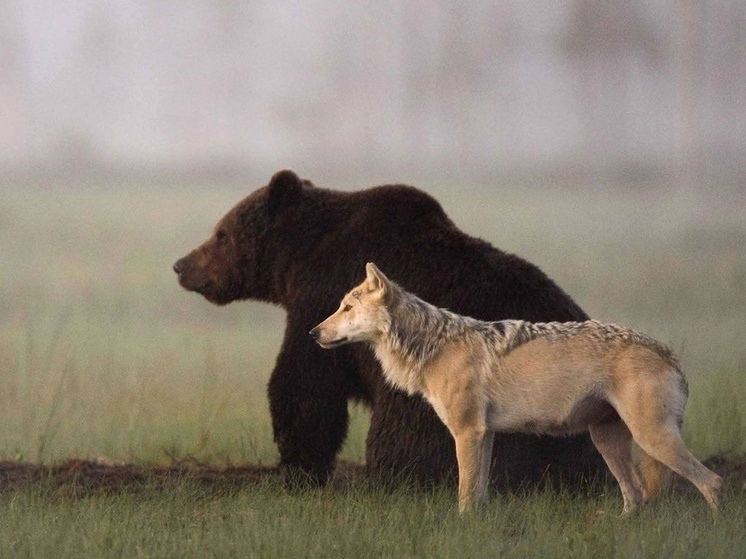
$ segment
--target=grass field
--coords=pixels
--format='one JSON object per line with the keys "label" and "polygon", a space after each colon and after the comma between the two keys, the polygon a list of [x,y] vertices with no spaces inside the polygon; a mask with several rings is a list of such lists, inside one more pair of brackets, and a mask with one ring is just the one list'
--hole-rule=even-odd
{"label": "grass field", "polygon": [[[284,318],[280,310],[250,302],[217,308],[177,286],[170,264],[206,237],[215,221],[248,191],[230,187],[158,188],[135,186],[128,189],[41,187],[3,190],[0,200],[0,380],[0,460],[55,463],[72,457],[153,464],[189,461],[219,465],[276,462],[264,388],[281,340]],[[146,490],[68,497],[41,481],[0,492],[0,557],[78,556],[157,557],[251,556],[360,557],[378,556],[549,557],[746,557],[746,488],[730,486],[723,516],[713,525],[699,496],[689,491],[672,495],[625,522],[616,518],[622,503],[617,491],[580,497],[544,493],[497,497],[478,518],[458,519],[451,492],[388,495],[357,484],[292,495],[271,479],[257,485],[210,489],[187,480],[165,488],[145,483]],[[539,190],[506,186],[487,191],[439,188],[432,191],[461,228],[536,262],[596,318],[634,326],[670,344],[681,356],[692,390],[683,433],[697,456],[746,454],[746,346],[743,331],[746,303],[746,203],[743,193],[686,194],[661,188],[598,190]],[[352,428],[342,455],[348,460],[363,461],[367,412],[354,407]]]}
{"label": "grass field", "polygon": [[648,507],[632,518],[621,520],[612,514],[598,514],[599,509],[618,512],[620,503],[616,495],[586,500],[548,493],[496,498],[481,515],[459,519],[450,493],[388,495],[360,489],[342,491],[325,490],[289,496],[273,484],[216,495],[186,483],[161,492],[110,495],[81,499],[50,498],[40,487],[3,496],[0,550],[5,557],[453,557],[465,558],[480,557],[632,557],[701,558],[743,557],[746,550],[743,531],[744,499],[729,505],[727,513],[714,524],[699,499],[675,495]]}

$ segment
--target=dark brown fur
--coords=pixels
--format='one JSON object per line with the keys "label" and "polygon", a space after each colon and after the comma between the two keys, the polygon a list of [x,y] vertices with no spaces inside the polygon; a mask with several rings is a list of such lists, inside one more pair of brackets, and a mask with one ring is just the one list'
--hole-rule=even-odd
{"label": "dark brown fur", "polygon": [[[384,382],[378,363],[366,347],[351,347],[325,353],[308,335],[308,330],[336,309],[340,297],[360,280],[366,261],[377,261],[401,286],[438,306],[483,320],[520,319],[535,321],[584,321],[588,316],[538,268],[516,256],[504,253],[458,229],[432,197],[414,188],[401,185],[381,186],[350,193],[320,189],[284,170],[229,211],[206,242],[175,264],[181,286],[200,293],[218,305],[241,299],[256,299],[279,305],[287,311],[287,324],[283,344],[269,383],[269,404],[281,462],[288,472],[300,472],[314,482],[326,482],[347,432],[349,400],[362,401],[372,412],[366,456],[368,470],[379,481],[408,480],[425,485],[456,479],[456,460],[450,435],[427,403],[392,389]],[[586,435],[557,439],[527,435],[501,435],[493,461],[493,478],[502,488],[545,480],[574,482],[606,472],[602,461]]]}

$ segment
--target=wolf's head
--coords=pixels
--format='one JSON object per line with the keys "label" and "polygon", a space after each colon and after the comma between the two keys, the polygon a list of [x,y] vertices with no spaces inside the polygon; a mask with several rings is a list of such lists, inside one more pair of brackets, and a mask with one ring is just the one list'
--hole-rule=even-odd
{"label": "wolf's head", "polygon": [[362,341],[373,342],[382,334],[386,324],[388,315],[385,305],[387,297],[392,288],[390,280],[372,263],[366,263],[366,279],[345,295],[337,311],[308,333],[324,348],[332,348],[349,343]]}

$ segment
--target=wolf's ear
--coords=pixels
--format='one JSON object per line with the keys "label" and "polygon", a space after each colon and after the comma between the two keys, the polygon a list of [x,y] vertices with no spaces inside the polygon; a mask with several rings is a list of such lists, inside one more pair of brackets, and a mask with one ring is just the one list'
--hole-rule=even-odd
{"label": "wolf's ear", "polygon": [[269,192],[268,205],[269,211],[272,212],[284,206],[291,204],[299,198],[302,193],[303,183],[299,177],[291,170],[283,170],[274,174],[267,187]]}
{"label": "wolf's ear", "polygon": [[385,291],[388,286],[389,282],[388,278],[372,263],[366,263],[366,280],[371,288],[371,291],[376,291],[380,290]]}

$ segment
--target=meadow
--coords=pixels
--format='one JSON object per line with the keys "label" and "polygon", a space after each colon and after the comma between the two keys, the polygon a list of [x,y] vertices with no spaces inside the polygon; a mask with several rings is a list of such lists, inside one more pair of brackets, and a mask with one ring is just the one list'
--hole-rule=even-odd
{"label": "meadow", "polygon": [[[73,458],[154,465],[185,463],[225,466],[277,462],[264,390],[283,334],[283,311],[257,303],[236,303],[220,309],[178,287],[170,264],[205,239],[219,217],[250,190],[236,186],[194,185],[182,187],[38,185],[3,189],[0,199],[0,461],[54,464]],[[209,488],[187,479],[163,487],[154,483],[137,489],[69,496],[44,480],[0,488],[0,557],[235,557],[487,557],[746,557],[746,487],[729,484],[722,516],[713,524],[699,495],[687,489],[669,495],[629,519],[620,520],[621,498],[617,491],[590,488],[586,496],[541,492],[496,497],[481,515],[461,520],[456,513],[454,491],[388,494],[361,483],[346,483],[315,491],[288,493],[270,476],[260,483]],[[586,189],[503,185],[487,189],[420,185],[436,196],[460,228],[539,264],[594,318],[633,326],[669,344],[679,354],[690,382],[691,394],[683,432],[689,447],[701,459],[717,455],[736,460],[746,454],[746,351],[743,328],[746,307],[746,195],[742,192],[675,189],[657,185]],[[341,458],[362,463],[368,416],[363,408],[352,406],[352,425]]]}

